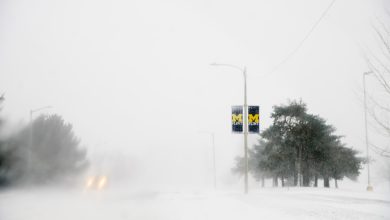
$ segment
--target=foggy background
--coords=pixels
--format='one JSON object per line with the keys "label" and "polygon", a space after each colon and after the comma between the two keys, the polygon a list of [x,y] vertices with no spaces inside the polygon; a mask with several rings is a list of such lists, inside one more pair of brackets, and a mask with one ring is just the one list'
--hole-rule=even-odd
{"label": "foggy background", "polygon": [[[50,0],[22,1],[0,0],[0,92],[6,95],[3,112],[10,128],[17,129],[20,125],[28,123],[30,110],[48,105],[54,107],[39,113],[58,114],[74,125],[74,131],[88,151],[92,169],[111,169],[119,161],[126,161],[128,169],[121,168],[131,183],[153,188],[166,187],[171,189],[212,187],[212,148],[210,136],[199,131],[215,132],[217,175],[217,187],[228,186],[241,188],[240,180],[231,173],[235,157],[243,155],[243,136],[230,133],[231,105],[243,104],[243,86],[241,73],[234,69],[209,66],[214,62],[233,64],[248,68],[248,104],[260,106],[260,125],[262,130],[271,123],[269,116],[273,106],[295,99],[301,99],[308,104],[309,113],[320,115],[337,128],[337,134],[345,135],[344,142],[365,154],[362,91],[362,73],[368,70],[364,57],[367,53],[381,51],[372,26],[377,21],[388,22],[389,1],[379,0],[337,1],[298,51],[284,63],[280,64],[298,45],[331,1],[187,1],[92,1],[87,0],[69,1]],[[370,125],[369,136],[379,144],[386,145],[385,141]],[[373,94],[380,87],[367,76],[367,92]],[[250,146],[259,136],[249,135]],[[372,168],[374,184],[380,181]],[[365,182],[365,169],[359,180]]]}

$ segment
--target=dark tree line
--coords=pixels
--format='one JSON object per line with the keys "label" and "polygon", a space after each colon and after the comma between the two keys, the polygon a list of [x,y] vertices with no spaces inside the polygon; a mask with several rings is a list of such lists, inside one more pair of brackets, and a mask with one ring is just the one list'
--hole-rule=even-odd
{"label": "dark tree line", "polygon": [[[0,138],[0,186],[24,184],[35,185],[50,184],[48,183],[59,182],[70,183],[74,177],[88,166],[88,161],[86,158],[86,150],[80,146],[80,141],[75,135],[71,124],[67,123],[58,115],[41,115],[35,119],[32,123],[22,128],[17,132],[10,136]],[[0,103],[5,99],[2,96]]]}
{"label": "dark tree line", "polygon": [[[354,179],[358,176],[363,160],[362,158],[357,157],[358,152],[345,146],[341,139],[342,137],[335,134],[335,128],[327,124],[325,120],[318,116],[307,113],[307,108],[304,103],[294,101],[286,105],[274,106],[274,110],[271,116],[273,120],[273,124],[261,133],[259,141],[249,152],[249,168],[252,175],[264,185],[264,179],[272,177],[274,186],[278,185],[279,179],[283,187],[284,185],[294,186],[318,186],[318,180],[323,179],[325,187],[329,187],[329,183],[330,179],[334,179],[337,188],[337,181],[346,177]],[[244,169],[244,162],[243,158],[237,158],[237,163],[234,172],[243,173]]]}

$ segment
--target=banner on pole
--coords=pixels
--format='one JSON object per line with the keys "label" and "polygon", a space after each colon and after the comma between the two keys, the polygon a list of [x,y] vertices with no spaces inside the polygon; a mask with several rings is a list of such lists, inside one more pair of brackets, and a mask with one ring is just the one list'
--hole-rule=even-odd
{"label": "banner on pole", "polygon": [[259,128],[259,106],[248,106],[248,132],[251,133],[259,133],[260,129]]}
{"label": "banner on pole", "polygon": [[232,106],[232,132],[237,133],[242,133],[243,131],[243,107],[241,106]]}

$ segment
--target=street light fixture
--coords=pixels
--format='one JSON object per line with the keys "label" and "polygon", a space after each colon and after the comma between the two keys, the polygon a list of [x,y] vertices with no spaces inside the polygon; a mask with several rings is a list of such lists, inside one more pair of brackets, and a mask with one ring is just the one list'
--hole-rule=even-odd
{"label": "street light fixture", "polygon": [[248,131],[247,132],[248,127],[247,98],[247,82],[246,77],[247,79],[246,71],[246,67],[242,68],[241,67],[229,64],[212,63],[211,65],[214,66],[224,66],[229,67],[240,70],[242,72],[244,80],[244,115],[243,113],[244,121],[244,149],[245,165],[244,186],[244,190],[245,194],[248,194],[248,148],[247,144],[248,145],[247,141]]}
{"label": "street light fixture", "polygon": [[366,147],[367,165],[367,170],[368,182],[367,191],[373,191],[373,187],[371,186],[370,177],[370,168],[369,149],[368,133],[367,124],[367,111],[366,92],[366,82],[365,77],[373,73],[372,71],[368,71],[363,73],[363,80],[364,98],[364,104],[365,130]]}

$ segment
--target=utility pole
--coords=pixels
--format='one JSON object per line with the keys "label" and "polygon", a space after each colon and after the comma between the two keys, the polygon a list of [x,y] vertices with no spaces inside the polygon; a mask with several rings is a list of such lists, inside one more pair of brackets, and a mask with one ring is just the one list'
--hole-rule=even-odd
{"label": "utility pole", "polygon": [[373,191],[373,187],[371,186],[370,177],[370,168],[369,149],[368,133],[367,122],[367,110],[366,91],[366,83],[365,79],[366,75],[372,74],[373,73],[372,71],[368,71],[363,73],[363,80],[364,98],[364,110],[365,126],[365,130],[366,148],[367,166],[367,174],[368,182],[367,191]]}

